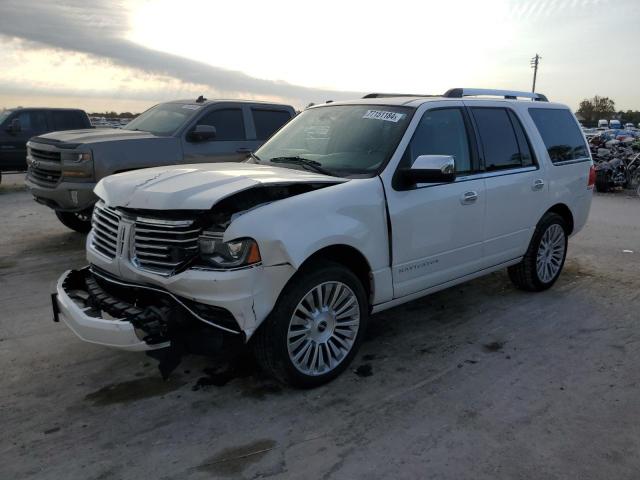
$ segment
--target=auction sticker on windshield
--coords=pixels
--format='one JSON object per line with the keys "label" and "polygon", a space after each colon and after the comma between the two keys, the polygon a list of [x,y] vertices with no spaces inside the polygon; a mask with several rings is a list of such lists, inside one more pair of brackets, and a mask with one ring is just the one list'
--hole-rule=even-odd
{"label": "auction sticker on windshield", "polygon": [[371,110],[367,110],[367,111],[362,118],[371,119],[376,119],[380,120],[389,121],[396,123],[402,119],[405,114],[388,111]]}

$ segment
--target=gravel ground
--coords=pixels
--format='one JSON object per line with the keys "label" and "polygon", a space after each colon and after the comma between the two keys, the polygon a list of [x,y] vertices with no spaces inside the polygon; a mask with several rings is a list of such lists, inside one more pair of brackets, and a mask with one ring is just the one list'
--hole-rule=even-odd
{"label": "gravel ground", "polygon": [[142,354],[115,351],[81,342],[64,325],[52,323],[48,294],[52,284],[64,270],[84,265],[84,238],[60,225],[50,210],[33,202],[18,175],[6,175],[0,188],[0,366],[0,479],[202,479],[209,478],[464,479],[637,479],[640,468],[640,274],[640,200],[621,193],[595,196],[588,226],[570,242],[566,269],[552,290],[537,294],[516,291],[502,271],[374,316],[367,337],[351,369],[329,385],[308,392],[288,389],[263,376],[250,361],[241,358],[225,368],[206,358],[188,357],[167,383],[160,379],[154,361]]}

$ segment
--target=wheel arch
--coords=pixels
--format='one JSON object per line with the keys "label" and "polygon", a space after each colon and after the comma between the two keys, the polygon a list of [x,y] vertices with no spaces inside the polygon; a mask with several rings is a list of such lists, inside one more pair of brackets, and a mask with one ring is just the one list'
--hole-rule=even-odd
{"label": "wheel arch", "polygon": [[374,286],[371,274],[372,270],[370,265],[363,253],[356,248],[352,246],[344,244],[335,244],[321,248],[306,258],[302,263],[298,269],[301,270],[316,262],[327,261],[333,261],[344,266],[353,272],[358,278],[361,281],[370,302],[373,297],[374,290]]}
{"label": "wheel arch", "polygon": [[562,203],[557,203],[548,209],[545,213],[555,213],[561,216],[567,224],[568,228],[567,236],[571,235],[574,230],[574,216],[570,208],[566,204]]}

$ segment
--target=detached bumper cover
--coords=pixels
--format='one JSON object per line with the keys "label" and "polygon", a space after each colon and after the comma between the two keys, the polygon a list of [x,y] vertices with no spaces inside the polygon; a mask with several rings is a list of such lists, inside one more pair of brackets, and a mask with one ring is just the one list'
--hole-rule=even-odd
{"label": "detached bumper cover", "polygon": [[84,341],[131,351],[143,351],[167,347],[169,342],[160,343],[152,345],[142,340],[144,332],[138,332],[132,323],[123,319],[104,318],[91,307],[86,305],[86,292],[76,288],[81,272],[69,270],[62,275],[58,281],[53,299],[54,318],[59,318],[80,338]]}
{"label": "detached bumper cover", "polygon": [[159,288],[122,282],[102,272],[86,268],[76,271],[72,270],[65,272],[59,280],[52,298],[54,320],[61,319],[77,335],[85,341],[127,350],[140,351],[167,347],[177,339],[183,339],[189,334],[216,336],[228,335],[243,338],[242,333],[230,313],[224,309],[201,304],[181,298]]}

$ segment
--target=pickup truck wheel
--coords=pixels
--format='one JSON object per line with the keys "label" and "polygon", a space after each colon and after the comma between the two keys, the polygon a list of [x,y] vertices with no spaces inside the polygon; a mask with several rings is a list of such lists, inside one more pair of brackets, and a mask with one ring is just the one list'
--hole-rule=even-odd
{"label": "pickup truck wheel", "polygon": [[79,212],[67,212],[57,211],[55,212],[58,219],[67,227],[79,233],[88,233],[91,228],[91,219],[93,210],[93,206],[87,209]]}
{"label": "pickup truck wheel", "polygon": [[273,311],[254,337],[253,345],[256,356],[263,369],[281,381],[297,387],[310,388],[330,381],[346,369],[359,348],[368,319],[368,308],[365,291],[360,281],[350,270],[336,263],[323,262],[302,270],[290,281],[280,297]]}
{"label": "pickup truck wheel", "polygon": [[550,288],[558,278],[565,262],[568,240],[566,223],[562,217],[554,213],[546,213],[537,225],[527,251],[522,261],[518,264],[508,268],[509,277],[518,288],[529,291],[540,291]]}

